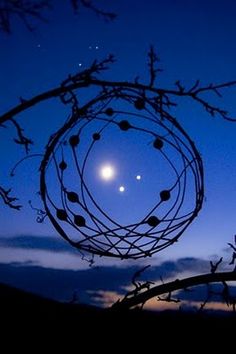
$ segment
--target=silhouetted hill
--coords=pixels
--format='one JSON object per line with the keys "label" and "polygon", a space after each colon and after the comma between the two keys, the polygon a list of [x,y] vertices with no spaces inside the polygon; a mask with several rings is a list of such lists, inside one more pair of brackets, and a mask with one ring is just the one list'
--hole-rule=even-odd
{"label": "silhouetted hill", "polygon": [[6,285],[0,284],[0,302],[1,322],[5,325],[10,324],[11,332],[22,329],[26,332],[33,329],[40,328],[40,333],[46,331],[51,331],[59,333],[75,335],[76,333],[83,337],[84,334],[103,333],[103,335],[112,332],[118,336],[131,334],[134,330],[137,336],[153,332],[163,336],[171,337],[190,333],[201,337],[209,334],[209,332],[220,333],[227,332],[228,336],[233,329],[236,323],[236,316],[225,316],[187,313],[168,311],[160,313],[136,310],[122,312],[118,311],[105,310],[91,306],[76,304],[62,303],[40,297]]}
{"label": "silhouetted hill", "polygon": [[13,317],[16,322],[18,318],[22,322],[22,315],[25,320],[39,320],[42,318],[48,321],[57,322],[58,320],[71,319],[78,317],[86,318],[91,316],[96,317],[102,310],[98,308],[92,306],[75,304],[63,303],[41,297],[41,296],[29,293],[4,284],[0,284],[0,307],[2,316],[4,315],[8,318]]}

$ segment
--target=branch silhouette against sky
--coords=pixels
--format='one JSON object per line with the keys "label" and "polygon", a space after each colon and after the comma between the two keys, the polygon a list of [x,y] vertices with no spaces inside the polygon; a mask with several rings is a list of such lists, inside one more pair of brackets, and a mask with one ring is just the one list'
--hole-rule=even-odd
{"label": "branch silhouette against sky", "polygon": [[[235,281],[235,270],[219,271],[224,257],[219,258],[219,245],[233,230],[233,222],[226,223],[235,209],[229,181],[234,179],[231,171],[228,176],[223,161],[233,172],[233,132],[236,120],[234,102],[236,83],[234,68],[222,62],[234,57],[235,47],[228,48],[222,39],[229,33],[229,9],[224,9],[227,16],[220,11],[221,6],[216,2],[213,14],[208,3],[172,4],[169,12],[171,28],[164,34],[167,23],[157,20],[167,5],[147,4],[141,3],[131,10],[128,3],[114,4],[114,13],[103,1],[69,0],[62,5],[54,1],[2,1],[0,3],[0,30],[6,50],[1,60],[5,72],[1,80],[4,88],[0,118],[0,132],[4,135],[3,144],[9,156],[14,155],[16,160],[12,163],[5,153],[1,156],[3,169],[0,185],[0,215],[5,219],[2,233],[16,236],[16,224],[29,234],[41,226],[44,234],[61,236],[85,258],[91,267],[96,260],[92,254],[119,258],[125,262],[130,258],[150,257],[172,244],[173,251],[165,253],[170,258],[180,235],[195,236],[194,242],[182,243],[186,253],[200,252],[205,242],[203,254],[212,254],[216,240],[216,253],[210,262],[210,272],[186,277],[155,286],[152,281],[141,282],[137,279],[143,271],[136,271],[132,280],[134,287],[113,308],[133,308],[156,296],[158,301],[179,302],[172,292],[203,284],[218,283],[222,285],[221,298],[235,309],[235,302],[229,291],[228,281]],[[221,15],[222,19],[222,37],[218,40],[205,23],[212,23],[215,29]],[[221,147],[215,148],[219,138],[212,140],[214,124],[217,138],[227,130],[229,138],[223,138]],[[236,259],[235,244],[227,242],[233,254],[229,263],[233,268]],[[159,49],[171,65],[170,74],[159,56]],[[20,214],[10,229],[7,214]],[[222,48],[217,55],[212,56],[211,50],[217,42]],[[36,214],[39,225],[34,226],[28,217]],[[209,301],[214,291],[209,290],[201,309]],[[105,167],[114,178],[101,174]],[[29,45],[32,41],[35,52],[31,57]],[[174,172],[174,179],[167,170],[167,164]],[[206,15],[210,18],[209,22],[198,20]],[[146,65],[139,67],[144,57],[146,50]],[[206,163],[219,171],[204,168]],[[175,153],[180,153],[180,169]],[[160,170],[161,156],[166,162]],[[12,179],[4,172],[10,169]],[[199,26],[190,26],[190,19]],[[198,230],[197,221],[201,220],[202,225]],[[14,84],[8,77],[15,75]],[[222,188],[221,199],[216,198]],[[203,206],[208,211],[199,213]],[[167,208],[173,197],[173,206]],[[72,57],[76,65],[70,66]],[[195,45],[190,39],[196,36]],[[147,43],[153,43],[147,51]],[[148,266],[144,259],[144,269]],[[218,158],[222,165],[217,166]],[[66,12],[70,8],[70,17]],[[233,2],[227,1],[234,8]]]}
{"label": "branch silhouette against sky", "polygon": [[[0,31],[5,33],[10,34],[14,31],[14,27],[13,23],[16,18],[23,23],[29,31],[34,31],[36,28],[35,22],[38,23],[47,23],[48,19],[49,11],[53,12],[53,7],[59,4],[48,0],[35,0],[31,1],[21,0],[0,0]],[[116,18],[116,14],[101,9],[95,4],[90,0],[67,0],[70,4],[75,14],[79,14],[81,7],[87,8],[93,12],[98,16],[107,21],[111,21]]]}

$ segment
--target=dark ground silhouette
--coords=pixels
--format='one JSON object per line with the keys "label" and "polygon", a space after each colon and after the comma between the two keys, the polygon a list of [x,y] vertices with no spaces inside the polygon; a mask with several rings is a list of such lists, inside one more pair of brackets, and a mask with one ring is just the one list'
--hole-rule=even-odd
{"label": "dark ground silhouette", "polygon": [[40,297],[0,283],[0,303],[1,321],[7,329],[6,324],[11,324],[11,333],[20,331],[23,329],[25,333],[33,329],[40,327],[40,335],[48,331],[58,333],[61,331],[65,334],[77,332],[77,334],[90,333],[90,335],[113,330],[119,336],[132,332],[144,334],[154,332],[160,336],[166,336],[171,338],[176,335],[182,336],[189,332],[192,336],[195,332],[197,337],[208,336],[209,333],[218,333],[222,336],[226,332],[228,337],[233,330],[236,323],[236,318],[235,314],[231,313],[227,315],[203,313],[192,313],[176,311],[164,311],[160,313],[142,310],[135,310],[117,311],[109,309],[103,309],[87,305],[67,303],[62,303]]}

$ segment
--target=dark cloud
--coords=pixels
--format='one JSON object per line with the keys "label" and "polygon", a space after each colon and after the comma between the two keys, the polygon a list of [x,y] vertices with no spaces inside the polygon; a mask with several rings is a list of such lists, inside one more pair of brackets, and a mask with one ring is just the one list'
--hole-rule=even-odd
{"label": "dark cloud", "polygon": [[[78,250],[74,248],[61,237],[45,236],[41,236],[19,235],[12,237],[0,237],[0,247],[18,248],[49,251],[52,252],[65,252],[78,255]],[[208,272],[210,269],[209,261],[204,260],[192,257],[186,257],[173,261],[167,261],[157,266],[153,265],[153,266],[147,269],[143,275],[144,277],[148,276],[155,280],[159,277],[168,278],[178,273],[181,273],[185,271],[196,272]],[[133,267],[127,266],[126,269],[129,268],[134,270],[134,273],[138,267]],[[110,269],[107,266],[106,269]]]}
{"label": "dark cloud", "polygon": [[21,236],[7,237],[0,237],[0,247],[18,248],[31,249],[44,250],[48,250],[52,252],[65,252],[76,253],[77,251],[69,244],[61,238],[60,237],[44,236],[35,236],[25,235],[27,236],[19,235]]}
{"label": "dark cloud", "polygon": [[[192,272],[208,272],[210,269],[209,265],[209,261],[203,260],[198,258],[190,257],[183,257],[185,258],[180,258],[174,261],[166,261],[161,264],[157,266],[155,270],[158,270],[161,276],[165,277],[166,276],[168,277],[175,276],[175,274],[185,272],[187,271]],[[150,267],[150,271],[154,270]]]}
{"label": "dark cloud", "polygon": [[[211,284],[210,286],[204,285],[202,285],[192,288],[191,291],[187,291],[181,290],[178,295],[181,300],[198,301],[203,301],[207,298],[209,298],[209,301],[223,301],[222,294],[224,290],[224,285],[219,283],[216,284]],[[231,288],[230,286],[230,295],[235,298],[236,294],[236,286],[232,286]]]}
{"label": "dark cloud", "polygon": [[[74,270],[62,270],[45,268],[33,265],[29,263],[23,265],[13,264],[0,264],[0,282],[2,282],[46,297],[56,299],[62,301],[69,301],[76,290],[80,302],[91,302],[94,295],[99,291],[109,291],[116,292],[120,294],[125,294],[126,290],[124,288],[132,284],[131,281],[135,272],[141,268],[136,266],[122,267],[110,267],[112,266],[93,267],[88,269]],[[161,264],[147,268],[139,279],[142,280],[156,281],[161,278],[166,281],[170,278],[177,276],[185,271],[196,272],[209,271],[209,262],[200,259],[190,258],[182,258],[175,261],[164,262]]]}
{"label": "dark cloud", "polygon": [[118,291],[122,285],[130,283],[130,280],[135,270],[132,268],[127,269],[125,268],[102,267],[98,268],[94,267],[86,270],[63,270],[43,268],[38,266],[33,266],[29,265],[25,266],[18,266],[14,264],[0,264],[0,282],[4,283],[50,298],[56,299],[62,301],[67,301],[71,299],[74,292],[77,291],[81,302],[87,302],[91,301],[87,292],[89,289],[94,291],[102,289],[106,291],[111,290]]}

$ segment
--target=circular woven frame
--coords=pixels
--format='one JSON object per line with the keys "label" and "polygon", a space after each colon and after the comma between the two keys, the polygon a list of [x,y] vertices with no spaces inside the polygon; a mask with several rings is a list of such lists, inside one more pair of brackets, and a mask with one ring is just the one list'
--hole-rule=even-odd
{"label": "circular woven frame", "polygon": [[[176,242],[187,227],[197,215],[202,206],[203,198],[203,171],[201,158],[194,144],[187,134],[176,120],[156,103],[152,96],[148,98],[146,91],[145,96],[137,90],[125,87],[100,93],[79,109],[75,110],[65,124],[49,141],[44,158],[41,165],[41,195],[47,215],[59,234],[73,246],[82,251],[103,256],[118,257],[122,259],[131,258],[135,259],[150,256]],[[111,127],[119,130],[128,137],[129,132],[137,132],[139,140],[142,134],[150,139],[150,148],[160,155],[171,170],[175,181],[162,190],[153,191],[156,197],[156,202],[144,216],[135,223],[123,225],[118,220],[114,220],[96,201],[89,188],[85,177],[87,163],[103,136]],[[86,136],[87,147],[85,153],[80,153],[84,130],[89,128],[91,132],[89,142]],[[69,185],[67,176],[69,168],[73,170],[73,174],[79,183],[75,185]],[[49,180],[53,172],[53,181]]]}

